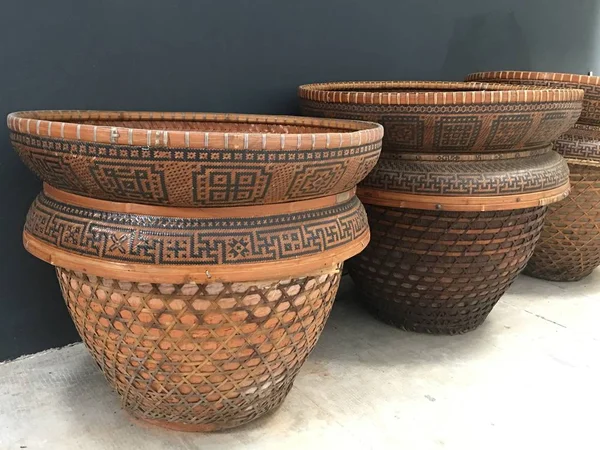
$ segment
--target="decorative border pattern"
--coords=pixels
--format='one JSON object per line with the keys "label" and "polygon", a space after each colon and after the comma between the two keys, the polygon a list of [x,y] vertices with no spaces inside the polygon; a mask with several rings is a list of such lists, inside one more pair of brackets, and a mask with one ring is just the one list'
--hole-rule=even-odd
{"label": "decorative border pattern", "polygon": [[94,143],[42,137],[13,132],[9,136],[13,143],[22,144],[33,149],[56,153],[81,157],[105,158],[117,161],[150,161],[171,162],[175,161],[188,162],[218,162],[222,163],[233,162],[272,163],[289,163],[336,160],[376,152],[381,146],[380,142],[360,144],[351,147],[319,148],[300,150],[265,150],[231,149],[226,151],[219,148],[194,149],[178,148],[158,148],[111,144]]}
{"label": "decorative border pattern", "polygon": [[526,150],[546,145],[571,128],[576,122],[581,112],[581,101],[565,102],[511,103],[485,104],[428,105],[391,105],[317,102],[309,100],[301,99],[301,108],[304,114],[320,117],[326,116],[359,120],[377,121],[383,125],[386,131],[383,141],[383,153],[404,151],[418,152],[447,153]]}
{"label": "decorative border pattern", "polygon": [[182,218],[110,212],[76,206],[60,202],[41,192],[30,208],[24,230],[33,236],[58,248],[79,255],[112,261],[161,265],[196,265],[239,264],[288,260],[337,248],[353,241],[368,231],[367,217],[360,201],[354,196],[349,200],[336,206],[305,211],[298,213],[273,215],[253,218]]}
{"label": "decorative border pattern", "polygon": [[567,164],[561,156],[551,150],[540,155],[515,159],[479,161],[443,161],[408,161],[385,157],[380,160],[376,167],[363,182],[361,186],[385,191],[427,195],[460,196],[500,196],[541,192],[568,184],[569,174]]}
{"label": "decorative border pattern", "polygon": [[587,161],[600,161],[600,134],[599,130],[580,130],[577,125],[575,128],[564,134],[554,142],[554,150],[566,158],[570,158]]}
{"label": "decorative border pattern", "polygon": [[34,136],[13,132],[10,136],[14,147],[30,169],[46,182],[58,188],[81,195],[113,201],[176,206],[228,206],[276,203],[330,195],[351,189],[375,166],[381,150],[381,141],[342,148],[317,148],[310,150],[278,150],[155,148],[112,144],[99,144]]}

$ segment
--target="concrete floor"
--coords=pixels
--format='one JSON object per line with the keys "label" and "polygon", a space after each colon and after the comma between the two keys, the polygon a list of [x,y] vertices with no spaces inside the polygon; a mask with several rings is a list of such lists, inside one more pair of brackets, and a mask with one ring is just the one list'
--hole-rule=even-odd
{"label": "concrete floor", "polygon": [[179,433],[133,424],[81,344],[43,353],[0,365],[0,449],[230,449],[495,449],[600,449],[596,431],[600,393],[600,326],[600,270],[578,283],[552,283],[521,276],[499,303],[482,328],[463,336],[437,337],[400,331],[375,320],[355,301],[353,283],[345,276],[331,318],[316,348],[302,370],[284,405],[274,414],[234,431],[212,434]]}

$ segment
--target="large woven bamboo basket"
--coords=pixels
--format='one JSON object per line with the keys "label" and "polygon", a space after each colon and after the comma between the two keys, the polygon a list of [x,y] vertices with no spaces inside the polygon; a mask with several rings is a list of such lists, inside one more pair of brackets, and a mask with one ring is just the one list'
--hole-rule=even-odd
{"label": "large woven bamboo basket", "polygon": [[362,250],[370,238],[365,210],[352,191],[316,199],[272,205],[267,214],[261,206],[202,209],[149,206],[104,201],[76,195],[46,185],[29,210],[24,233],[24,245],[29,252],[55,266],[64,298],[82,339],[113,388],[120,394],[124,408],[136,417],[156,425],[184,431],[210,431],[242,425],[269,412],[284,400],[299,370],[315,344],[329,314],[339,283],[343,261]]}
{"label": "large woven bamboo basket", "polygon": [[570,74],[535,72],[504,71],[470,74],[466,79],[551,87],[571,87],[584,89],[583,112],[577,124],[556,140],[554,146],[555,150],[567,159],[571,173],[572,194],[569,198],[557,204],[550,206],[545,227],[535,252],[525,272],[529,275],[548,280],[559,281],[577,281],[590,274],[600,263],[600,194],[598,190],[600,177],[600,77]]}
{"label": "large woven bamboo basket", "polygon": [[315,198],[340,193],[352,188],[373,168],[379,155],[383,131],[380,125],[330,119],[309,119],[299,117],[194,113],[75,111],[29,111],[10,114],[7,119],[12,144],[28,167],[44,181],[55,187],[72,193],[105,200],[155,205],[189,207],[208,207],[268,204]]}
{"label": "large woven bamboo basket", "polygon": [[121,397],[124,408],[138,418],[168,428],[191,431],[209,431],[239,426],[263,415],[283,402],[300,368],[317,341],[332,306],[344,261],[364,249],[370,237],[366,213],[355,193],[356,183],[365,177],[379,158],[383,129],[379,124],[344,120],[222,114],[61,111],[35,111],[8,115],[12,144],[27,165],[45,181],[44,190],[30,207],[23,235],[25,248],[33,255],[55,266],[64,298],[81,337],[108,380]]}
{"label": "large woven bamboo basket", "polygon": [[528,261],[541,232],[547,205],[563,199],[569,191],[568,170],[565,160],[551,149],[550,142],[572,126],[580,115],[583,94],[581,90],[533,88],[475,83],[417,82],[354,82],[307,85],[299,88],[303,113],[325,116],[369,119],[383,123],[386,132],[382,155],[376,167],[359,186],[358,195],[366,205],[373,239],[365,251],[348,262],[348,268],[369,308],[385,321],[406,329],[422,332],[452,334],[467,332],[479,326]]}

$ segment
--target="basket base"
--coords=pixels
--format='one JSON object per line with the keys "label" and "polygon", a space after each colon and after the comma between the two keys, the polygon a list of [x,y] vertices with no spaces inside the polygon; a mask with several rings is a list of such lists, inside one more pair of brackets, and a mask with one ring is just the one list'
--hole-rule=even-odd
{"label": "basket base", "polygon": [[293,384],[290,384],[287,389],[278,402],[274,404],[271,408],[266,410],[261,414],[246,421],[229,424],[217,423],[193,424],[177,422],[171,422],[166,420],[145,418],[134,411],[124,409],[134,422],[148,426],[166,429],[173,431],[200,433],[207,433],[225,431],[234,428],[242,427],[257,420],[267,417],[274,413],[281,407]]}
{"label": "basket base", "polygon": [[211,432],[218,431],[218,428],[213,424],[185,424],[155,419],[149,419],[137,416],[136,414],[130,411],[127,411],[134,422],[141,423],[155,427],[163,428],[174,431],[187,432]]}
{"label": "basket base", "polygon": [[405,331],[438,335],[456,335],[465,334],[474,330],[484,323],[487,317],[495,305],[497,300],[484,309],[477,312],[469,312],[453,319],[446,318],[426,317],[415,316],[411,308],[403,309],[394,307],[392,302],[385,300],[378,301],[365,294],[363,303],[366,309],[375,317],[379,320],[387,324]]}
{"label": "basket base", "polygon": [[580,281],[588,276],[592,273],[595,268],[581,272],[567,271],[550,271],[545,269],[539,270],[533,268],[528,265],[522,273],[531,277],[548,281],[565,282],[575,282]]}

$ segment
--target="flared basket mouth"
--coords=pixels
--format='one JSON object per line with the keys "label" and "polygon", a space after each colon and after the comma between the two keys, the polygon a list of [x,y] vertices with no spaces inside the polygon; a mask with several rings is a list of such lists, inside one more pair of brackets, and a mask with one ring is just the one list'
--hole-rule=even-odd
{"label": "flared basket mouth", "polygon": [[502,80],[513,81],[533,81],[544,82],[542,81],[561,83],[570,83],[580,85],[588,85],[593,86],[600,85],[600,76],[593,76],[573,74],[563,73],[524,71],[489,71],[487,72],[479,72],[470,74],[466,77],[466,81],[471,82],[498,80],[500,83]]}
{"label": "flared basket mouth", "polygon": [[579,89],[553,88],[492,83],[463,82],[419,81],[357,81],[351,82],[318,83],[299,86],[298,93],[300,98],[313,101],[333,103],[347,103],[393,105],[445,105],[468,104],[538,103],[582,101],[584,92]]}
{"label": "flared basket mouth", "polygon": [[303,150],[319,148],[338,148],[366,144],[380,141],[383,136],[383,127],[376,123],[348,120],[269,115],[224,114],[212,113],[178,112],[77,111],[40,111],[11,112],[7,117],[8,128],[15,132],[48,137],[98,143],[173,148],[207,148],[269,150]]}

